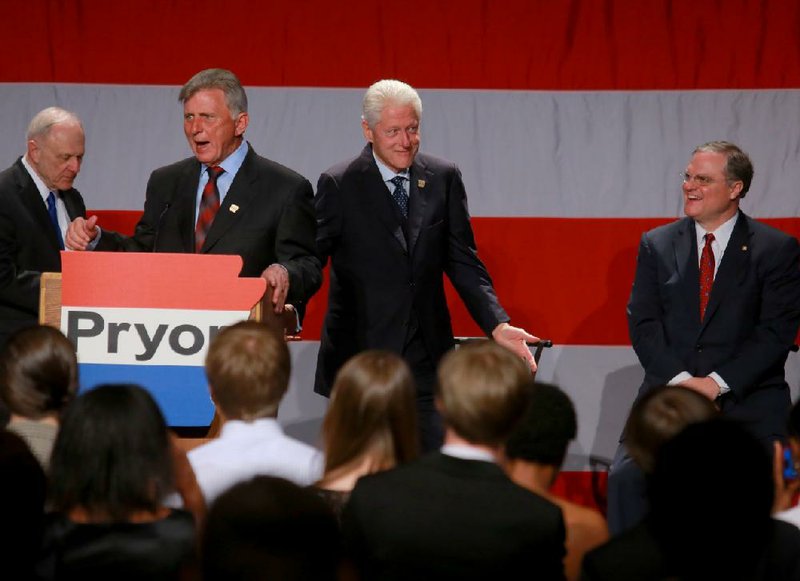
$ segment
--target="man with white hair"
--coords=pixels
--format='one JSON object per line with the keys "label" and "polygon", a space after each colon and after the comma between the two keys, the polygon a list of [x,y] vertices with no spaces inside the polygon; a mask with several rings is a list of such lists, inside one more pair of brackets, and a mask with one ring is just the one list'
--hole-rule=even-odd
{"label": "man with white hair", "polygon": [[85,204],[80,194],[72,185],[80,170],[85,148],[85,135],[80,119],[73,113],[57,107],[49,107],[35,115],[28,127],[26,153],[0,175],[0,346],[14,331],[38,323],[40,276],[45,271],[59,272],[61,268],[60,254],[67,228],[72,219],[85,216]]}
{"label": "man with white hair", "polygon": [[363,98],[362,127],[367,144],[358,157],[336,165],[320,176],[315,201],[317,216],[317,246],[322,259],[331,261],[330,292],[316,371],[315,392],[329,396],[335,373],[348,358],[365,349],[384,349],[403,355],[415,375],[423,450],[438,448],[444,432],[432,396],[438,360],[455,344],[443,287],[445,273],[484,333],[515,352],[534,370],[536,365],[524,341],[538,340],[523,330],[509,325],[510,318],[498,302],[489,274],[478,256],[467,207],[466,193],[459,169],[452,163],[419,152],[422,105],[418,93],[406,83],[394,80],[382,80],[370,86]]}

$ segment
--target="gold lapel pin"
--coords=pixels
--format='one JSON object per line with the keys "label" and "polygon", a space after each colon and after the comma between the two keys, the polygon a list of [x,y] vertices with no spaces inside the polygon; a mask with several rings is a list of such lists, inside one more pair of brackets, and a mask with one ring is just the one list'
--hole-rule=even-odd
{"label": "gold lapel pin", "polygon": [[235,214],[239,209],[239,206],[235,204],[231,204],[230,208],[229,209],[230,212]]}
{"label": "gold lapel pin", "polygon": [[426,181],[422,179],[419,179],[417,183],[418,187],[420,188],[424,188],[426,183]]}

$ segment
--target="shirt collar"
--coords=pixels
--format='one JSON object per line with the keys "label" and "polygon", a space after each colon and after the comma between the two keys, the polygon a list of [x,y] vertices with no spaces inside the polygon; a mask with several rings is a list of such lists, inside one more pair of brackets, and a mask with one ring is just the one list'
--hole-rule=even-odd
{"label": "shirt collar", "polygon": [[372,154],[384,182],[390,182],[395,176],[400,176],[406,179],[410,179],[409,174],[410,173],[408,169],[406,169],[400,172],[395,172],[391,169],[378,158],[373,149]]}
{"label": "shirt collar", "polygon": [[[25,168],[31,177],[45,204],[47,204],[47,199],[51,190],[45,185],[43,181],[29,163],[27,159],[27,155],[22,156],[22,163]],[[58,193],[56,190],[55,194],[58,198]]]}
{"label": "shirt collar", "polygon": [[[734,216],[720,226],[713,232],[715,240],[723,250],[726,248],[733,231],[736,222],[740,213],[738,209]],[[705,244],[704,237],[707,231],[700,226],[696,221],[695,223],[696,235],[698,246],[700,247]]]}
{"label": "shirt collar", "polygon": [[447,444],[441,447],[441,453],[450,456],[461,459],[485,461],[495,463],[495,457],[489,452],[470,446],[458,444]]}
{"label": "shirt collar", "polygon": [[[236,175],[242,164],[248,152],[249,147],[247,141],[243,139],[242,142],[233,153],[232,153],[220,163],[218,165],[225,170],[225,173],[229,175]],[[201,172],[205,173],[208,167],[208,164],[201,164]]]}

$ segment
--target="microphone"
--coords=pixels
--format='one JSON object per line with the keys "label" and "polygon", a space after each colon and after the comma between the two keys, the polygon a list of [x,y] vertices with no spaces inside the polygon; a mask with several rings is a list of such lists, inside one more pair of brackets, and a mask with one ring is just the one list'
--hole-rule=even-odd
{"label": "microphone", "polygon": [[167,201],[164,205],[164,207],[159,216],[157,221],[152,252],[156,252],[157,245],[159,237],[161,226],[164,218],[167,212],[171,206],[171,202]]}

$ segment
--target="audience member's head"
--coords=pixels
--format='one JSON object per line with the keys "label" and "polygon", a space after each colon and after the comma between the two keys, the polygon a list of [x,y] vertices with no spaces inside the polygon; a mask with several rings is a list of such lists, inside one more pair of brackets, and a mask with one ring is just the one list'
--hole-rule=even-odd
{"label": "audience member's head", "polygon": [[20,579],[27,578],[32,574],[34,562],[41,545],[44,522],[44,508],[46,479],[42,468],[23,440],[13,433],[0,430],[0,513],[2,517],[0,528],[0,547],[2,547],[4,577],[11,579]]}
{"label": "audience member's head", "polygon": [[657,452],[662,445],[691,424],[708,420],[716,416],[719,411],[709,399],[690,389],[677,386],[661,386],[650,390],[635,403],[631,411],[625,427],[626,443],[629,453],[645,474],[652,472]]}
{"label": "audience member's head", "polygon": [[557,386],[544,383],[536,383],[530,391],[529,403],[525,414],[506,443],[506,457],[558,468],[562,465],[570,442],[577,436],[577,420],[574,407],[569,397]]}
{"label": "audience member's head", "polygon": [[77,372],[77,361],[74,345],[58,330],[49,326],[36,326],[20,330],[10,338],[0,356],[0,392],[7,406],[12,414],[28,419],[37,420],[47,417],[58,418],[62,411],[74,398],[78,387]]}
{"label": "audience member's head", "polygon": [[261,579],[279,579],[285,581],[322,581],[335,579],[341,556],[338,522],[328,505],[310,490],[276,477],[260,476],[234,486],[217,498],[208,513],[202,544],[203,580],[208,581],[223,580],[228,581]]}
{"label": "audience member's head", "polygon": [[173,490],[172,458],[168,431],[163,417],[153,398],[140,387],[132,385],[105,385],[87,392],[76,399],[65,412],[51,458],[49,498],[53,509],[66,515],[79,514],[91,522],[125,522],[138,513],[156,514],[164,497]]}
{"label": "audience member's head", "polygon": [[389,352],[372,350],[360,353],[349,360],[339,371],[335,379],[330,402],[322,428],[322,432],[325,448],[325,471],[326,475],[368,459],[372,467],[371,471],[384,470],[413,459],[418,453],[414,381],[407,364],[398,356]]}
{"label": "audience member's head", "polygon": [[493,341],[479,340],[464,345],[448,353],[439,366],[436,398],[438,407],[447,428],[469,443],[497,447],[503,444],[526,409],[528,390],[533,378],[521,359]]}
{"label": "audience member's head", "polygon": [[223,329],[212,341],[206,358],[205,367],[212,397],[224,419],[250,421],[266,417],[276,417],[279,405],[288,388],[291,369],[290,355],[283,335],[262,323],[251,321],[245,321]]}
{"label": "audience member's head", "polygon": [[652,476],[650,494],[653,531],[663,548],[666,561],[681,579],[750,579],[770,535],[773,490],[771,461],[763,445],[740,425],[721,418],[688,426],[659,448]]}

